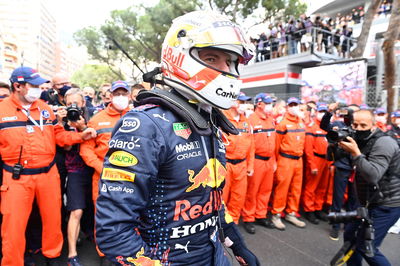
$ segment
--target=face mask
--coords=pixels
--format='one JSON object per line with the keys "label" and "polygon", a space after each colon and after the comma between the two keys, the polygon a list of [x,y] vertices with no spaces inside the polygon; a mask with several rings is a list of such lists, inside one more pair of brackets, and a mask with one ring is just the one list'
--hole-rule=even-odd
{"label": "face mask", "polygon": [[27,94],[23,97],[30,103],[32,103],[40,98],[42,92],[40,88],[29,88]]}
{"label": "face mask", "polygon": [[355,138],[354,138],[358,145],[363,146],[365,143],[365,141],[367,138],[371,133],[371,129],[369,130],[356,130],[355,133]]}
{"label": "face mask", "polygon": [[300,111],[299,106],[293,106],[288,108],[288,113],[294,116],[299,116]]}
{"label": "face mask", "polygon": [[88,102],[92,102],[93,98],[87,95],[86,97],[85,95],[85,100]]}
{"label": "face mask", "polygon": [[60,95],[63,96],[65,95],[68,90],[72,88],[71,86],[64,85],[63,87],[59,89]]}
{"label": "face mask", "polygon": [[272,112],[273,108],[272,104],[266,104],[264,108],[264,113],[266,113],[267,114]]}
{"label": "face mask", "polygon": [[247,108],[247,106],[243,104],[239,104],[238,108],[238,112],[241,114],[244,114],[246,112]]}
{"label": "face mask", "polygon": [[128,107],[129,101],[129,100],[127,96],[124,96],[120,95],[122,96],[117,96],[113,97],[112,101],[113,105],[116,109],[121,111]]}
{"label": "face mask", "polygon": [[398,118],[395,120],[395,124],[399,127],[400,127],[400,118]]}
{"label": "face mask", "polygon": [[376,116],[376,122],[380,122],[381,123],[386,124],[387,120],[385,116]]}
{"label": "face mask", "polygon": [[321,121],[323,117],[325,114],[324,112],[320,113],[322,112],[318,112],[316,116],[317,120],[320,121]]}

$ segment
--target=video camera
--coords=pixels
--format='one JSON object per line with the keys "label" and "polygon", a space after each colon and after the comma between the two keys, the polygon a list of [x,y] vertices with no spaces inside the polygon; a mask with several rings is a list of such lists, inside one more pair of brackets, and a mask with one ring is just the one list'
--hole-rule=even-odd
{"label": "video camera", "polygon": [[71,106],[67,107],[67,114],[66,116],[67,120],[72,121],[70,122],[75,122],[79,120],[82,115],[83,117],[83,111],[79,106],[78,108],[77,104],[72,104]]}
{"label": "video camera", "polygon": [[[364,249],[365,256],[374,257],[374,251],[372,243],[374,239],[374,229],[372,224],[372,220],[369,218],[368,209],[364,207],[358,207],[356,211],[342,212],[332,212],[328,214],[327,219],[332,223],[346,223],[354,221],[361,221],[357,233],[362,233],[363,235],[364,245],[360,248]],[[356,249],[356,240],[352,243],[345,242],[344,245],[338,252],[331,261],[331,265],[343,265],[336,262],[340,261],[346,254],[350,254],[350,249]]]}
{"label": "video camera", "polygon": [[339,105],[339,107],[337,111],[340,117],[344,118],[344,124],[347,126],[340,128],[335,128],[327,132],[327,138],[329,142],[333,143],[337,143],[341,141],[346,141],[347,136],[348,137],[353,137],[354,139],[355,132],[352,128],[351,126],[353,122],[353,110],[344,105]]}
{"label": "video camera", "polygon": [[328,220],[332,223],[347,223],[355,220],[368,219],[369,219],[368,213],[368,209],[364,207],[358,207],[357,210],[345,212],[330,212],[327,216]]}

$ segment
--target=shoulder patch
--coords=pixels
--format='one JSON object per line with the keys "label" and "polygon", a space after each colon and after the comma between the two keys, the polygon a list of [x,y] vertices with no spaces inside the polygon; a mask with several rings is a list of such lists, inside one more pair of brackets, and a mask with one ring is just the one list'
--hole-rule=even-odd
{"label": "shoulder patch", "polygon": [[151,104],[144,104],[146,105],[141,105],[132,109],[131,111],[143,111],[155,108],[155,107],[159,107],[159,105]]}

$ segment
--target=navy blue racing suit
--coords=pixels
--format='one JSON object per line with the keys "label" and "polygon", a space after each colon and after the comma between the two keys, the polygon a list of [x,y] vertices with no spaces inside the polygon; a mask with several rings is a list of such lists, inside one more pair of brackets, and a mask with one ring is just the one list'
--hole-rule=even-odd
{"label": "navy blue racing suit", "polygon": [[[97,200],[96,221],[96,238],[99,249],[112,261],[125,265],[147,265],[151,260],[160,260],[153,265],[230,265],[230,261],[225,255],[223,244],[219,240],[217,227],[219,216],[223,227],[228,228],[233,225],[231,217],[225,211],[220,197],[226,174],[225,163],[225,149],[221,139],[215,136],[213,140],[208,136],[201,136],[193,131],[181,118],[162,106],[144,105],[131,110],[116,124],[109,145],[109,150],[106,156],[99,186],[99,196]],[[212,140],[215,148],[216,160],[213,159]],[[210,114],[204,112],[204,117]],[[217,179],[213,173],[217,172]]]}

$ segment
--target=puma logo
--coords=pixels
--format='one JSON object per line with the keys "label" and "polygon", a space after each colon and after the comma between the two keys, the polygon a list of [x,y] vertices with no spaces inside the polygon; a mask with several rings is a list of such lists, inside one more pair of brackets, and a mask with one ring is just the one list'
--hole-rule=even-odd
{"label": "puma logo", "polygon": [[189,240],[185,246],[178,243],[179,244],[175,244],[175,249],[182,249],[186,251],[186,253],[189,253],[188,248],[188,246],[190,242]]}

